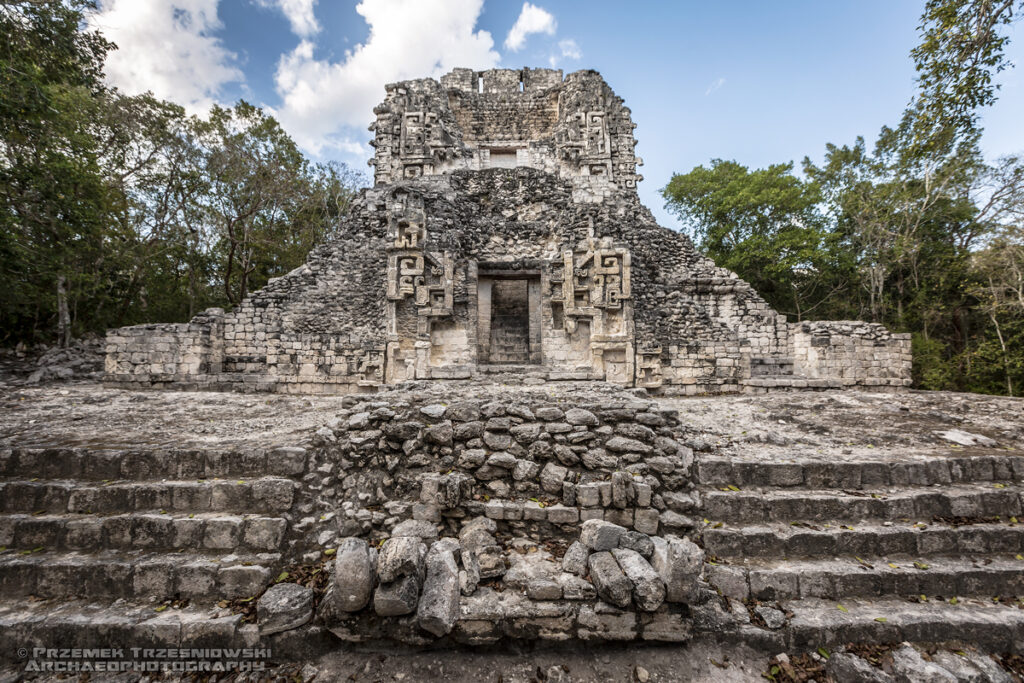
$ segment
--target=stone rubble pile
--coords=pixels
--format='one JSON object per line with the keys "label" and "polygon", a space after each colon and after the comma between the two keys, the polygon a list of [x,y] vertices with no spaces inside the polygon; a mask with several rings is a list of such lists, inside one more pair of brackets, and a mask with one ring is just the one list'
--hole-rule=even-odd
{"label": "stone rubble pile", "polygon": [[[469,400],[396,392],[394,396],[357,400],[317,434],[320,441],[316,473],[307,476],[307,487],[318,496],[317,507],[331,509],[337,516],[340,537],[368,534],[375,541],[393,534],[396,526],[409,520],[441,525],[454,534],[459,520],[472,517],[492,518],[518,533],[566,533],[587,520],[605,520],[645,534],[685,533],[694,526],[693,512],[700,501],[691,481],[693,453],[673,411],[662,410],[656,403],[636,398],[617,398],[575,405],[555,402],[545,393],[518,392],[512,401],[497,394]],[[329,533],[324,542],[335,542]]]}
{"label": "stone rubble pile", "polygon": [[653,537],[598,519],[582,523],[579,539],[572,543],[560,561],[530,539],[516,538],[507,554],[496,541],[497,522],[483,516],[466,521],[457,537],[438,538],[421,525],[405,525],[401,531],[412,535],[394,535],[376,548],[357,536],[344,539],[338,548],[329,587],[319,606],[319,619],[339,638],[357,643],[389,638],[416,645],[449,635],[458,642],[479,643],[516,637],[564,638],[644,638],[652,640],[681,640],[688,636],[691,627],[684,606],[708,599],[699,589],[704,552],[689,540],[673,536]]}

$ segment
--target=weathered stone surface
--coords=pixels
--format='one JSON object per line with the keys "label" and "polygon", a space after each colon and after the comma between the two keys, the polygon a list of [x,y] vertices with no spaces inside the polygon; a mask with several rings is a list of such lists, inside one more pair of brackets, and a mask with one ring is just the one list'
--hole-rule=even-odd
{"label": "weathered stone surface", "polygon": [[579,541],[575,541],[567,548],[562,560],[562,566],[563,570],[578,576],[585,576],[588,570],[587,559],[590,553],[590,549],[583,543]]}
{"label": "weathered stone surface", "polygon": [[935,663],[926,661],[914,647],[906,643],[892,652],[892,668],[895,679],[899,683],[957,683],[956,677]]}
{"label": "weathered stone surface", "polygon": [[441,445],[451,445],[454,437],[454,430],[451,421],[447,420],[439,424],[428,427],[424,432],[423,437],[426,442]]}
{"label": "weathered stone surface", "polygon": [[417,621],[420,627],[439,637],[448,634],[454,625],[459,613],[459,598],[460,592],[459,573],[451,547],[443,543],[434,543],[428,551],[425,559],[426,573],[417,610]]}
{"label": "weathered stone surface", "polygon": [[369,603],[375,581],[375,568],[372,563],[368,545],[364,539],[351,537],[343,540],[337,548],[332,579],[334,587],[334,598],[337,602],[338,608],[345,612],[356,612],[366,607]]}
{"label": "weathered stone surface", "polygon": [[601,599],[613,605],[624,608],[631,603],[633,586],[610,551],[593,552],[588,558],[589,573],[597,592]]}
{"label": "weathered stone surface", "polygon": [[604,448],[615,453],[633,453],[646,454],[652,451],[651,446],[636,440],[618,436],[614,436],[604,443]]}
{"label": "weathered stone surface", "polygon": [[544,467],[540,474],[541,487],[546,491],[550,493],[562,493],[563,483],[568,473],[568,469],[549,461]]}
{"label": "weathered stone surface", "polygon": [[627,531],[624,527],[609,522],[594,519],[583,522],[581,526],[580,537],[580,542],[593,551],[604,551],[618,548]]}
{"label": "weathered stone surface", "polygon": [[780,629],[786,624],[786,616],[782,611],[765,605],[759,605],[754,608],[757,615],[761,617],[767,627],[771,629]]}
{"label": "weathered stone surface", "polygon": [[645,558],[649,560],[654,552],[654,544],[650,537],[646,534],[636,531],[628,531],[619,542],[619,547],[636,551]]}
{"label": "weathered stone surface", "polygon": [[257,619],[260,635],[264,636],[297,628],[308,622],[313,617],[313,589],[293,583],[278,583],[267,589],[259,599],[257,605]]}
{"label": "weathered stone surface", "polygon": [[563,572],[559,574],[557,579],[562,591],[562,597],[567,600],[594,600],[597,596],[596,589],[592,583],[577,575]]}
{"label": "weathered stone surface", "polygon": [[377,563],[377,574],[381,583],[390,583],[401,577],[411,575],[416,576],[418,581],[423,574],[426,545],[417,537],[394,537],[385,541],[380,550]]}
{"label": "weathered stone surface", "polygon": [[433,523],[423,520],[410,519],[402,522],[395,526],[392,532],[392,537],[410,537],[420,539],[427,542],[435,541],[439,537],[437,526]]}
{"label": "weathered stone surface", "polygon": [[651,612],[657,610],[665,600],[666,590],[665,585],[655,570],[638,552],[629,549],[619,548],[611,551],[613,556],[632,585],[633,589],[633,598],[639,608],[645,611]]}
{"label": "weathered stone surface", "polygon": [[651,538],[654,548],[650,563],[666,586],[666,601],[671,602],[692,602],[696,599],[697,583],[703,564],[704,554],[702,550],[689,540],[672,536]]}
{"label": "weathered stone surface", "polygon": [[420,587],[420,578],[418,574],[403,575],[390,583],[381,583],[376,589],[373,597],[374,611],[381,616],[399,616],[412,613],[416,610]]}
{"label": "weathered stone surface", "polygon": [[591,411],[580,408],[572,408],[565,412],[564,417],[565,421],[571,425],[595,426],[599,424],[599,419]]}
{"label": "weathered stone surface", "polygon": [[827,663],[826,668],[829,674],[834,680],[852,683],[894,683],[895,679],[888,674],[856,655],[848,653],[833,653]]}

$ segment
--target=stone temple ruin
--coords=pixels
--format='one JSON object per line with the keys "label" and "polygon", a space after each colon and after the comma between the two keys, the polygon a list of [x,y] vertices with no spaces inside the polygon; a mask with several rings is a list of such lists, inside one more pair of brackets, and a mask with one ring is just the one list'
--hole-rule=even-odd
{"label": "stone temple ruin", "polygon": [[360,197],[336,240],[315,250],[305,265],[271,282],[229,313],[211,308],[186,324],[148,325],[112,330],[107,337],[106,379],[111,385],[315,393],[363,392],[409,380],[456,380],[512,372],[532,380],[597,380],[669,394],[757,391],[772,387],[903,387],[910,383],[910,339],[877,325],[859,322],[786,322],[746,283],[696,252],[686,236],[658,226],[637,196],[638,168],[630,111],[595,71],[562,72],[544,69],[474,71],[458,69],[438,80],[424,79],[388,85],[385,101],[375,108],[375,185]]}
{"label": "stone temple ruin", "polygon": [[[834,680],[893,680],[853,676],[867,661],[835,649],[846,643],[958,643],[943,661],[993,673],[959,680],[1008,680],[983,650],[1017,658],[1024,646],[1024,559],[1024,428],[992,402],[971,415],[971,401],[910,392],[879,396],[861,389],[899,389],[909,384],[909,338],[860,322],[789,323],[742,281],[698,254],[685,236],[660,227],[640,203],[630,113],[595,72],[457,70],[441,79],[392,84],[376,113],[375,187],[364,192],[335,242],[319,247],[302,267],[270,283],[229,313],[211,309],[186,324],[137,326],[108,333],[105,387],[36,395],[36,413],[25,413],[25,396],[3,404],[17,419],[1,417],[0,476],[0,665],[22,647],[253,648],[293,662],[340,650],[478,646],[513,641],[564,643],[603,641],[689,643],[699,638],[748,645],[770,654],[831,649]],[[220,393],[131,391],[150,387],[349,395],[253,397]],[[853,390],[766,396],[671,397],[678,394],[761,392],[776,387]],[[276,407],[285,424],[268,439],[246,414]],[[324,418],[299,431],[293,423],[317,408]],[[912,666],[933,666],[911,648],[901,655]]]}

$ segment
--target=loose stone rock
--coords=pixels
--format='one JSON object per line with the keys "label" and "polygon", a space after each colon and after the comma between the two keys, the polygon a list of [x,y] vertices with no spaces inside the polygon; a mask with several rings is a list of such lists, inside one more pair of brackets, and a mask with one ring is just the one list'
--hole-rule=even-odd
{"label": "loose stone rock", "polygon": [[605,551],[618,548],[627,531],[624,527],[609,522],[594,519],[583,522],[581,526],[580,542],[593,551]]}
{"label": "loose stone rock", "polygon": [[634,550],[620,548],[611,551],[623,572],[632,584],[633,588],[633,598],[640,609],[650,612],[657,610],[665,600],[666,590],[665,585],[658,574],[642,556]]}
{"label": "loose stone rock", "polygon": [[371,597],[374,583],[374,567],[371,561],[368,545],[362,538],[345,538],[336,551],[332,580],[335,589],[334,596],[339,609],[345,612],[356,612],[366,607]]}
{"label": "loose stone rock", "polygon": [[459,598],[460,590],[459,573],[453,552],[444,543],[436,543],[431,546],[425,559],[426,571],[422,593],[417,610],[417,621],[421,627],[438,637],[448,634],[454,625],[459,613]]}
{"label": "loose stone rock", "polygon": [[381,548],[378,556],[377,569],[378,578],[383,583],[390,583],[404,576],[414,575],[418,578],[423,575],[426,546],[418,537],[395,537],[385,541]]}
{"label": "loose stone rock", "polygon": [[267,589],[257,602],[257,619],[260,635],[264,636],[297,628],[308,622],[313,617],[313,589],[293,583],[278,583]]}
{"label": "loose stone rock", "polygon": [[597,592],[601,599],[612,605],[623,608],[630,604],[632,596],[632,585],[611,552],[602,551],[591,554],[588,559],[589,572]]}
{"label": "loose stone rock", "polygon": [[381,616],[399,616],[412,613],[416,610],[420,587],[420,575],[406,575],[398,578],[394,582],[380,584],[375,591],[373,599],[375,612]]}
{"label": "loose stone rock", "polygon": [[563,556],[562,563],[563,570],[581,577],[586,575],[588,570],[587,561],[590,551],[586,545],[579,541],[574,541],[568,548]]}

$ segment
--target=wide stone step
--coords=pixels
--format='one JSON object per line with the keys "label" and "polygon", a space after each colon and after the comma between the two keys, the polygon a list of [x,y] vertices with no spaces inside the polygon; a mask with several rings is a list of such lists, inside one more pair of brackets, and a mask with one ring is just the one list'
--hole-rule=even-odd
{"label": "wide stone step", "polygon": [[887,526],[874,524],[851,527],[837,521],[812,528],[781,523],[740,527],[706,528],[703,532],[703,544],[708,555],[726,558],[825,558],[840,555],[867,558],[901,554],[905,555],[1015,553],[1024,552],[1024,525],[1010,523],[1005,523],[979,523],[953,527],[945,524],[930,523],[918,525],[900,522]]}
{"label": "wide stone step", "polygon": [[994,484],[965,484],[940,487],[913,487],[892,491],[883,489],[858,491],[834,490],[745,489],[738,491],[708,491],[703,494],[703,515],[712,521],[752,523],[806,521],[813,522],[875,520],[930,520],[934,517],[979,517],[1000,516],[1004,519],[1021,514],[1020,488],[1016,485]]}
{"label": "wide stone step", "polygon": [[769,631],[750,626],[742,627],[737,637],[753,645],[769,643],[780,650],[803,651],[849,643],[889,644],[903,642],[931,643],[954,642],[973,645],[992,652],[1020,652],[1024,641],[1024,610],[989,600],[962,599],[955,605],[942,601],[915,602],[894,598],[856,599],[843,601],[841,611],[835,602],[812,599],[782,602],[782,607],[793,614],[786,625],[780,631]]}
{"label": "wide stone step", "polygon": [[768,462],[723,457],[701,456],[697,462],[698,482],[715,487],[736,486],[742,488],[753,486],[802,487],[813,489],[866,489],[890,486],[922,486],[969,482],[1008,481],[1024,481],[1024,455],[979,455],[975,456],[902,456],[898,459],[837,461],[795,459],[790,462],[775,460]]}
{"label": "wide stone step", "polygon": [[249,550],[255,552],[275,551],[281,549],[288,523],[284,518],[253,515],[229,515],[214,513],[164,513],[152,512],[106,516],[90,515],[40,515],[12,514],[0,515],[0,546],[22,550],[33,550],[40,547],[48,550],[167,549]]}
{"label": "wide stone step", "polygon": [[10,478],[73,479],[100,481],[105,480],[187,479],[265,476],[298,476],[305,472],[307,457],[306,449],[288,447],[234,451],[170,449],[155,448],[132,450],[76,447],[72,448],[20,448],[0,450],[0,477]]}
{"label": "wide stone step", "polygon": [[268,659],[281,660],[295,655],[313,657],[336,646],[337,641],[321,627],[311,624],[284,633],[260,637],[257,623],[243,623],[243,616],[224,609],[210,609],[204,606],[169,607],[157,612],[153,603],[135,604],[122,601],[112,604],[102,602],[73,600],[58,602],[22,601],[6,601],[0,608],[0,663],[8,662],[22,671],[27,661],[17,655],[19,648],[121,648],[126,652],[122,659],[133,659],[131,648],[255,648],[250,658],[240,657],[241,661],[260,666],[269,664]]}
{"label": "wide stone step", "polygon": [[708,580],[728,597],[737,599],[776,600],[799,598],[821,598],[839,600],[851,597],[902,596],[953,596],[1010,597],[1024,595],[1024,561],[1011,556],[959,557],[889,558],[870,561],[850,556],[828,560],[753,560],[738,564],[711,564],[707,566]]}
{"label": "wide stone step", "polygon": [[198,511],[231,511],[251,513],[282,512],[291,508],[297,485],[292,479],[274,477],[231,480],[116,482],[100,483],[59,480],[51,481],[14,480],[0,483],[0,504],[4,513],[70,513],[89,514],[155,510],[193,512]]}
{"label": "wide stone step", "polygon": [[269,582],[281,556],[276,553],[265,553],[251,556],[202,553],[123,553],[108,551],[93,553],[64,553],[44,551],[24,553],[8,551],[0,555],[0,597],[13,598],[33,596],[44,599],[87,598],[92,600],[126,598],[163,600],[175,596],[188,599],[205,598],[214,599],[248,597],[258,594]]}

